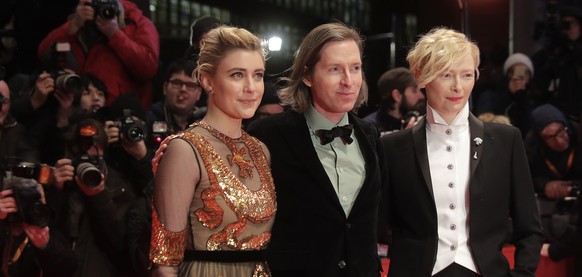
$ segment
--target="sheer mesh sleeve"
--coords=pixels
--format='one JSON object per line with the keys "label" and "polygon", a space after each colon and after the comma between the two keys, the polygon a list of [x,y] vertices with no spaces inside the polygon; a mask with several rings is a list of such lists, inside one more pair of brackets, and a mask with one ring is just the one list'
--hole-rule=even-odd
{"label": "sheer mesh sleeve", "polygon": [[[196,184],[200,177],[200,171],[194,150],[189,143],[181,139],[173,139],[168,145],[159,164],[154,181],[153,210],[152,221],[152,241],[150,249],[150,259],[155,264],[174,266],[178,265],[182,262],[188,231],[188,215]],[[168,271],[168,267],[156,267],[153,271],[159,270]]]}

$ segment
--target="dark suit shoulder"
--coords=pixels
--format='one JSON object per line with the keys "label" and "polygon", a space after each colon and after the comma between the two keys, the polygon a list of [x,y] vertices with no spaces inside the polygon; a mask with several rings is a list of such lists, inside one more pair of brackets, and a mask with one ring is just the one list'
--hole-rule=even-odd
{"label": "dark suit shoulder", "polygon": [[517,127],[505,124],[500,123],[488,122],[484,122],[483,125],[484,131],[487,135],[487,133],[503,135],[512,136],[516,134],[520,135],[521,137],[521,133],[520,131]]}

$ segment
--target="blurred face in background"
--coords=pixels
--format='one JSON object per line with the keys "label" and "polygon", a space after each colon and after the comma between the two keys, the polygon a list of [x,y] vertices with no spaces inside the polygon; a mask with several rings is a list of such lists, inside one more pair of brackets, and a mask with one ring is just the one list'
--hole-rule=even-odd
{"label": "blurred face in background", "polygon": [[563,123],[557,122],[553,122],[544,127],[540,133],[540,137],[548,147],[554,151],[559,152],[563,152],[569,148],[569,139],[570,139],[567,127]]}
{"label": "blurred face in background", "polygon": [[7,117],[10,109],[10,91],[8,86],[6,82],[2,80],[0,80],[0,125],[4,123],[5,118]]}
{"label": "blurred face in background", "polygon": [[164,86],[165,104],[166,107],[171,113],[185,115],[191,113],[200,97],[202,92],[202,89],[192,76],[186,75],[183,71],[178,73],[172,74],[170,78],[166,81]]}
{"label": "blurred face in background", "polygon": [[93,84],[89,84],[88,87],[83,89],[82,94],[80,100],[80,105],[84,110],[89,111],[96,111],[104,107],[106,98],[104,92],[96,88]]}
{"label": "blurred face in background", "polygon": [[529,82],[531,78],[531,74],[529,70],[526,65],[522,64],[516,64],[508,69],[508,77],[509,81],[508,88],[511,93],[514,93],[520,90],[524,90]]}
{"label": "blurred face in background", "polygon": [[403,94],[403,101],[400,105],[400,111],[403,115],[409,111],[418,111],[422,113],[425,112],[420,110],[424,107],[425,97],[420,88],[416,85],[412,86],[408,86],[405,90]]}
{"label": "blurred face in background", "polygon": [[562,19],[563,28],[564,28],[562,32],[569,40],[574,41],[578,40],[581,34],[580,25],[580,24],[576,18],[571,16],[564,16]]}

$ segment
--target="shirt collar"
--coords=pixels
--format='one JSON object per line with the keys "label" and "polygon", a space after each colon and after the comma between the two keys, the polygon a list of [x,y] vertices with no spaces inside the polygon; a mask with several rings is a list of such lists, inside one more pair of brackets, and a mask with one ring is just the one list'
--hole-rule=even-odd
{"label": "shirt collar", "polygon": [[346,112],[340,121],[337,125],[334,124],[318,112],[312,104],[310,104],[304,114],[307,123],[311,130],[313,131],[321,129],[325,129],[329,130],[330,129],[337,126],[341,126],[349,124],[349,120]]}
{"label": "shirt collar", "polygon": [[437,125],[460,126],[468,126],[469,106],[467,102],[460,112],[457,115],[450,124],[447,124],[440,114],[429,105],[427,103],[427,121],[429,125],[437,124]]}

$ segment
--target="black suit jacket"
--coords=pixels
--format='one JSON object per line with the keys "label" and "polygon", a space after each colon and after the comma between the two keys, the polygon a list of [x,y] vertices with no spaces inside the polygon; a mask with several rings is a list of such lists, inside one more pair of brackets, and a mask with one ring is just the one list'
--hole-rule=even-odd
{"label": "black suit jacket", "polygon": [[[468,218],[469,232],[469,247],[482,276],[534,276],[539,259],[543,236],[528,164],[519,130],[510,126],[492,123],[483,123],[470,114],[469,121],[471,137],[470,155],[469,214]],[[436,260],[438,236],[436,207],[434,201],[433,186],[446,188],[448,184],[432,184],[426,143],[426,119],[422,119],[415,127],[387,135],[381,139],[385,150],[387,175],[381,214],[386,212],[391,224],[393,235],[389,253],[391,258],[389,277],[412,276],[418,277],[430,276]],[[513,242],[516,246],[515,269],[510,272],[509,265],[501,250],[513,228]],[[478,146],[474,138],[482,138],[482,143]]]}
{"label": "black suit jacket", "polygon": [[376,234],[377,226],[377,216],[381,195],[381,183],[380,160],[377,155],[380,145],[378,129],[350,114],[349,119],[354,126],[354,132],[365,160],[366,178],[356,198],[350,214],[346,217],[338,198],[314,148],[304,114],[288,111],[252,123],[248,128],[248,132],[266,144],[271,154],[272,171],[277,195],[278,208],[267,253],[267,260],[274,276],[352,276],[356,277],[378,276],[381,268],[377,254]]}

